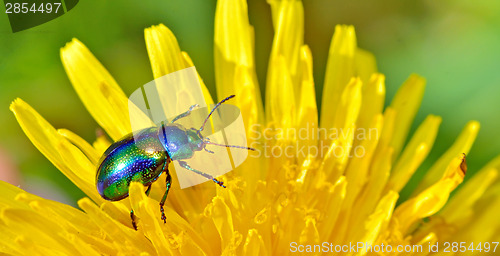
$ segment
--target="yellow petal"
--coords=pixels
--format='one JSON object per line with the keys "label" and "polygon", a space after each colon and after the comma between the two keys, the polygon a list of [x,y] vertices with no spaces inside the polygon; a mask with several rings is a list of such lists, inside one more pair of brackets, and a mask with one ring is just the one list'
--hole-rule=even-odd
{"label": "yellow petal", "polygon": [[[318,137],[313,134],[318,131],[318,116],[315,93],[313,76],[312,57],[310,50],[307,46],[303,46],[301,50],[302,78],[301,87],[298,104],[299,106],[297,116],[297,127],[301,127],[298,130],[298,148],[308,148],[317,146],[318,142]],[[298,155],[299,161],[300,164],[305,159],[306,155]],[[306,136],[301,135],[305,131]]]}
{"label": "yellow petal", "polygon": [[[109,239],[104,239],[100,236],[94,234],[99,234],[99,228],[88,217],[85,213],[70,206],[60,203],[36,197],[27,193],[19,193],[15,200],[27,203],[36,213],[50,220],[57,220],[57,225],[61,226],[67,233],[66,237],[71,243],[75,243],[80,248],[86,248],[91,244],[94,249],[101,253],[118,253]],[[51,226],[48,222],[46,225]]]}
{"label": "yellow petal", "polygon": [[90,196],[97,202],[102,202],[103,199],[98,195],[94,180],[95,176],[96,168],[82,152],[57,132],[48,122],[26,103],[20,99],[16,99],[10,106],[10,110],[13,111],[19,124],[27,136],[42,154],[67,177],[86,194]]}
{"label": "yellow petal", "polygon": [[66,129],[57,129],[58,133],[63,136],[80,149],[89,159],[92,163],[96,165],[100,157],[100,154],[86,141],[80,137],[76,134]]}
{"label": "yellow petal", "polygon": [[130,214],[131,207],[128,201],[129,200],[123,200],[118,202],[114,202],[106,201],[100,205],[101,210],[110,216],[113,216],[114,219],[124,225],[127,226],[131,227],[131,223]]}
{"label": "yellow petal", "polygon": [[270,6],[271,8],[273,24],[273,28],[277,28],[276,27],[278,23],[280,9],[282,0],[267,0],[267,2]]}
{"label": "yellow petal", "polygon": [[320,135],[320,146],[327,145],[331,145],[326,157],[324,161],[330,161],[326,159],[331,156],[330,152],[334,151],[333,156],[334,168],[326,171],[330,173],[332,179],[335,180],[344,172],[347,164],[353,143],[354,136],[356,128],[355,124],[358,116],[361,104],[361,90],[362,86],[360,78],[353,78],[343,93],[338,106],[336,118],[333,124],[333,128],[322,130],[323,134]]}
{"label": "yellow petal", "polygon": [[[182,193],[169,193],[167,203],[172,209],[185,218],[190,221],[194,221],[194,217],[205,209],[208,203],[210,203],[215,193],[216,188],[214,183],[210,182],[206,182],[189,188],[181,189]],[[166,189],[164,179],[163,177],[161,182],[154,182],[151,194],[152,198],[161,198],[161,197]],[[169,169],[173,181],[178,181],[176,174],[177,175],[173,164],[170,164]],[[180,191],[179,183],[175,182],[172,182],[172,186],[171,190],[176,191]],[[155,186],[157,186],[157,194],[153,195],[155,191]]]}
{"label": "yellow petal", "polygon": [[[246,67],[254,67],[253,38],[253,28],[249,23],[247,5],[246,1],[233,1],[223,0],[217,2],[215,18],[215,33],[214,38],[216,50],[216,57],[220,58],[219,61],[229,62]],[[223,70],[217,70],[217,72],[222,75]],[[224,84],[218,84],[218,88],[220,86],[224,87]]]}
{"label": "yellow petal", "polygon": [[[138,197],[133,195],[143,194],[144,188],[140,185],[131,185],[130,190],[130,195],[131,203],[133,206],[134,212],[138,218],[138,229],[142,231],[144,235],[151,243],[154,247],[158,255],[173,255],[176,248],[171,246],[171,244],[166,238],[171,238],[170,231],[170,222],[167,224],[161,223],[158,219],[160,215],[159,207],[155,204],[152,203],[150,199],[143,196]],[[165,231],[162,226],[168,226]],[[159,210],[156,211],[152,210],[155,208]]]}
{"label": "yellow petal", "polygon": [[[349,231],[348,227],[350,221],[358,221],[350,218],[354,213],[352,207],[365,184],[367,180],[368,173],[374,151],[378,143],[379,139],[378,133],[374,136],[370,136],[359,145],[362,149],[361,153],[358,153],[359,149],[354,149],[351,155],[348,168],[345,173],[347,180],[346,196],[341,209],[340,216],[336,229],[339,229],[339,225],[341,225],[341,230],[335,238],[336,241],[341,241],[345,238],[341,234],[344,229],[347,234]],[[382,116],[377,116],[373,121],[372,127],[376,131],[381,130],[383,121]]]}
{"label": "yellow petal", "polygon": [[264,123],[265,118],[263,108],[260,92],[255,76],[251,75],[253,71],[241,66],[237,66],[235,71],[233,83],[235,87],[233,94],[237,95],[237,100],[231,103],[239,107],[242,115],[248,138],[253,138],[250,135],[250,131],[256,127]]}
{"label": "yellow petal", "polygon": [[[368,128],[373,119],[376,115],[381,114],[384,106],[385,94],[385,76],[377,73],[372,75],[370,79],[362,86],[362,102],[361,107],[357,121],[357,127],[363,129]],[[361,142],[357,139],[355,145],[357,145]]]}
{"label": "yellow petal", "polygon": [[[162,24],[145,29],[145,38],[148,54],[152,68],[154,78],[157,79],[171,73],[190,67],[194,66],[192,61],[186,53],[181,51],[176,38],[172,32],[163,24]],[[199,75],[197,74],[199,83],[206,103],[208,106],[213,103],[213,101],[208,90]],[[164,86],[158,86],[157,88],[160,95],[170,93],[163,91],[170,89]],[[180,95],[177,97],[191,97],[190,92],[176,92]],[[162,104],[166,104],[164,101]]]}
{"label": "yellow petal", "polygon": [[266,95],[266,116],[268,122],[274,122],[277,127],[285,129],[294,127],[295,121],[296,105],[293,84],[289,72],[285,63],[287,61],[282,57],[278,57],[272,64],[273,68],[269,74],[267,84],[268,92]]}
{"label": "yellow petal", "polygon": [[298,97],[301,85],[299,81],[300,69],[300,56],[301,54],[300,49],[303,45],[304,23],[304,18],[302,2],[300,1],[293,0],[291,1],[281,1],[279,4],[278,11],[273,13],[273,15],[277,15],[276,20],[275,33],[270,58],[270,64],[268,70],[268,74],[272,74],[275,67],[271,64],[274,63],[276,58],[283,58],[293,85],[294,95],[296,96],[295,101],[298,101]]}
{"label": "yellow petal", "polygon": [[485,166],[480,170],[484,171],[482,170],[495,169],[500,170],[500,155],[499,155],[492,160]]}
{"label": "yellow petal", "polygon": [[479,123],[476,121],[470,121],[464,128],[463,130],[452,146],[439,158],[429,170],[424,177],[415,190],[414,189],[413,196],[437,181],[442,174],[446,167],[449,162],[459,154],[468,154],[471,147],[476,137],[480,127]]}
{"label": "yellow petal", "polygon": [[142,234],[133,230],[130,226],[126,226],[118,222],[113,218],[102,211],[93,203],[88,198],[84,198],[78,201],[78,204],[81,209],[86,212],[89,218],[96,224],[110,237],[120,237],[120,240],[114,240],[113,243],[122,253],[134,253],[138,254],[140,253],[139,249],[146,251],[151,254],[154,254],[154,249],[150,241]]}
{"label": "yellow petal", "polygon": [[425,256],[429,254],[429,250],[424,248],[428,247],[427,248],[430,246],[428,245],[435,245],[438,240],[438,236],[437,238],[436,234],[431,232],[421,239],[419,240],[414,240],[412,241],[417,241],[409,243],[415,245],[419,246],[421,245],[422,246],[422,250],[421,251],[417,251],[416,248],[412,254],[412,256]]}
{"label": "yellow petal", "polygon": [[[379,148],[391,147],[392,149],[391,142],[391,141],[393,137],[395,126],[397,113],[393,108],[389,107],[387,107],[384,112],[384,120],[383,129],[381,132],[380,137]],[[377,153],[380,153],[382,151],[378,150],[377,149]],[[392,162],[394,158],[390,160]]]}
{"label": "yellow petal", "polygon": [[[335,180],[339,177],[345,173],[346,168],[347,164],[348,164],[354,136],[355,126],[353,123],[351,126],[346,128],[341,131],[341,138],[335,139],[331,144],[325,156],[322,165],[324,167],[328,167],[323,169],[330,180]],[[321,148],[326,146],[320,142],[320,143]]]}
{"label": "yellow petal", "polygon": [[[0,202],[0,208],[3,209],[0,213],[0,230],[0,246],[2,252],[8,252],[17,255],[23,255],[27,253],[34,255],[43,251],[51,255],[55,252],[65,251],[67,255],[77,248],[86,251],[90,254],[101,255],[96,252],[116,254],[116,250],[110,246],[109,241],[103,240],[103,237],[99,237],[98,227],[92,223],[84,213],[70,206],[58,202],[47,200],[37,196],[27,193],[16,187],[4,182],[0,182],[0,192],[2,195]],[[27,248],[21,247],[22,252],[16,252],[16,246],[27,246]]]}
{"label": "yellow petal", "polygon": [[441,121],[440,117],[429,115],[419,127],[404,150],[401,156],[397,161],[392,171],[390,179],[386,187],[386,191],[391,190],[398,192],[403,188],[416,170],[427,156],[434,143]]}
{"label": "yellow petal", "polygon": [[234,230],[233,225],[232,215],[225,202],[221,197],[214,197],[213,201],[212,218],[216,227],[219,232],[221,238],[222,248],[225,248],[230,245]]}
{"label": "yellow petal", "polygon": [[392,148],[385,147],[380,150],[381,153],[377,156],[373,157],[373,161],[371,166],[370,175],[365,187],[354,204],[352,208],[350,229],[356,230],[362,228],[363,221],[372,213],[383,194],[383,189],[389,177],[389,174],[391,167]]}
{"label": "yellow petal", "polygon": [[32,194],[30,194],[17,187],[5,182],[0,181],[0,192],[2,196],[0,200],[0,209],[7,208],[30,209],[34,210],[41,216],[49,218],[61,218],[69,222],[60,223],[68,228],[75,227],[83,231],[88,232],[97,228],[93,223],[88,223],[84,213],[68,205],[54,201],[47,200]]}
{"label": "yellow petal", "polygon": [[492,183],[498,179],[498,169],[484,169],[475,174],[473,177],[464,184],[439,214],[442,217],[450,224],[460,225],[460,223],[465,223],[467,219],[473,217],[474,213],[473,205],[484,195],[487,188],[489,188]]}
{"label": "yellow petal", "polygon": [[[147,197],[144,193],[145,189],[143,185],[138,183],[131,183],[130,190],[130,202],[139,219],[138,226],[143,226],[142,230],[150,240],[154,239],[156,243],[160,244],[163,238],[159,237],[161,233],[174,232],[181,232],[189,246],[186,250],[202,251],[206,252],[210,250],[210,244],[201,237],[198,231],[194,229],[190,223],[185,218],[181,217],[177,211],[168,206],[164,206],[164,209],[167,220],[167,224],[161,223],[159,202],[153,199],[153,194],[151,197]],[[181,193],[174,193],[172,187],[166,202],[170,202],[175,194],[183,194]],[[198,246],[189,245],[192,242]],[[170,242],[170,247],[174,246]],[[199,191],[198,195],[202,194]],[[200,212],[193,212],[196,214]],[[165,248],[161,247],[163,251]],[[159,200],[162,197],[158,197]]]}
{"label": "yellow petal", "polygon": [[202,256],[206,255],[206,254],[196,242],[192,240],[190,236],[186,235],[186,233],[181,232],[180,236],[179,240],[180,239],[182,244],[179,249],[180,256],[181,255],[189,255],[198,256],[196,255]]}
{"label": "yellow petal", "polygon": [[[33,211],[21,209],[7,209],[2,212],[2,216],[6,223],[7,229],[16,230],[16,233],[24,235],[23,239],[26,245],[44,247],[43,251],[47,252],[51,251],[60,252],[67,255],[94,255],[100,255],[93,248],[82,243],[83,248],[78,248],[76,243],[71,243],[67,238],[69,235],[67,231],[59,225],[59,222],[66,222],[66,219],[54,218],[46,218]],[[86,253],[82,253],[84,249]]]}
{"label": "yellow petal", "polygon": [[333,186],[327,190],[328,195],[324,203],[324,207],[322,211],[324,214],[324,218],[322,223],[318,226],[319,232],[321,238],[329,238],[335,232],[334,227],[338,217],[341,207],[346,195],[346,190],[347,184],[345,176],[341,176]]}
{"label": "yellow petal", "polygon": [[420,106],[422,100],[425,87],[425,79],[417,75],[412,74],[399,89],[391,103],[390,107],[394,109],[397,114],[395,122],[394,131],[391,142],[391,145],[394,149],[394,157],[398,157],[405,142],[411,125]]}
{"label": "yellow petal", "polygon": [[348,183],[347,190],[346,201],[343,205],[344,209],[350,208],[367,181],[369,177],[368,175],[373,156],[380,137],[378,131],[382,130],[383,120],[382,116],[378,115],[373,120],[370,129],[376,131],[376,133],[368,133],[367,137],[363,140],[358,148],[353,149],[352,155],[354,156],[350,159],[345,175]]}
{"label": "yellow petal", "polygon": [[97,191],[95,183],[95,178],[97,170],[97,166],[90,161],[79,149],[67,141],[63,142],[53,146],[60,152],[65,152],[60,154],[61,159],[63,163],[66,167],[70,169],[70,172],[66,172],[60,169],[63,173],[79,187],[86,194],[90,197],[97,203],[103,202],[103,200]]}
{"label": "yellow petal", "polygon": [[[204,98],[206,102],[207,106],[209,106],[212,104],[214,104],[214,102],[210,93],[203,80],[199,74],[198,73],[198,78],[202,91]],[[183,52],[182,51],[182,55],[185,62],[185,66],[188,67],[193,67],[195,66],[188,54],[189,53]]]}
{"label": "yellow petal", "polygon": [[162,24],[145,29],[145,40],[154,78],[156,79],[173,72],[186,68],[185,62],[177,41],[173,33],[163,24]]}
{"label": "yellow petal", "polygon": [[375,57],[371,52],[358,48],[357,49],[355,53],[355,69],[357,76],[359,76],[365,84],[368,83],[374,73],[375,74],[377,71],[377,67]]}
{"label": "yellow petal", "polygon": [[498,177],[498,172],[495,168],[483,168],[483,169],[466,182],[435,217],[431,217],[430,220],[421,227],[414,236],[420,237],[429,232],[432,231],[437,234],[441,241],[447,241],[452,238],[461,233],[463,228],[475,222],[474,221],[482,211],[481,209],[476,209],[475,207],[478,201],[485,196],[485,192]]}
{"label": "yellow petal", "polygon": [[383,128],[379,136],[380,136],[377,147],[374,154],[369,173],[369,179],[367,179],[365,188],[359,198],[355,203],[353,207],[352,218],[353,220],[360,219],[364,219],[372,212],[381,196],[382,196],[383,190],[388,180],[390,171],[392,167],[393,151],[389,144],[392,137],[396,112],[390,107],[385,110],[383,118]]}
{"label": "yellow petal", "polygon": [[306,217],[305,222],[305,227],[302,231],[299,238],[299,243],[302,244],[319,244],[320,242],[319,233],[317,229],[316,222],[313,217]]}
{"label": "yellow petal", "polygon": [[2,197],[0,197],[0,209],[9,208],[7,207],[20,208],[27,208],[26,204],[25,203],[21,201],[15,200],[19,193],[23,193],[24,191],[18,187],[17,187],[6,182],[0,180],[0,192],[2,195]]}
{"label": "yellow petal", "polygon": [[75,90],[90,113],[99,125],[115,140],[117,140],[126,134],[131,132],[128,108],[128,99],[113,78],[102,65],[82,43],[76,39],[74,39],[61,49],[61,58],[67,74]]}
{"label": "yellow petal", "polygon": [[243,251],[243,255],[247,255],[251,256],[256,255],[264,255],[262,256],[268,255],[268,253],[261,237],[256,229],[249,229],[247,237],[244,246]]}
{"label": "yellow petal", "polygon": [[[456,241],[474,242],[476,246],[479,242],[483,243],[487,241],[491,241],[498,242],[498,240],[493,240],[494,236],[498,236],[498,231],[500,227],[500,223],[498,220],[498,214],[500,211],[500,199],[497,195],[496,197],[489,201],[487,207],[476,214],[472,220],[465,228],[461,230],[459,234],[455,235],[454,238],[461,239]],[[490,243],[491,247],[490,252],[492,252],[495,245]],[[497,254],[499,248],[495,248],[497,249],[495,254]]]}
{"label": "yellow petal", "polygon": [[102,156],[103,154],[106,150],[111,145],[111,141],[109,141],[107,137],[103,134],[102,134],[100,135],[99,135],[92,145],[96,151],[97,155]]}
{"label": "yellow petal", "polygon": [[465,159],[465,155],[461,155],[460,157],[456,157],[450,162],[446,171],[441,179],[433,185],[419,194],[415,197],[398,206],[394,214],[394,217],[400,225],[400,230],[404,235],[415,222],[421,219],[432,215],[441,209],[447,201],[450,194],[463,180],[466,170]]}
{"label": "yellow petal", "polygon": [[[215,33],[214,37],[215,59],[215,71],[217,86],[217,94],[219,98],[224,98],[229,95],[234,94],[236,89],[241,85],[235,82],[236,68],[247,70],[251,77],[255,77],[255,69],[253,45],[253,29],[250,25],[248,19],[247,2],[242,0],[234,1],[223,0],[225,1],[218,1],[217,4],[215,19]],[[258,86],[254,86],[255,94],[260,94]],[[252,83],[256,83],[255,79]]]}
{"label": "yellow petal", "polygon": [[325,76],[325,82],[323,88],[323,94],[321,111],[320,126],[328,129],[334,127],[335,116],[340,100],[345,88],[350,80],[354,75],[354,65],[356,49],[356,38],[354,28],[353,26],[337,25],[331,42]]}
{"label": "yellow petal", "polygon": [[333,124],[333,128],[342,130],[356,123],[361,106],[362,102],[362,81],[358,78],[353,78],[349,83],[342,94],[337,106],[337,109],[331,109],[326,111],[336,111],[335,119]]}
{"label": "yellow petal", "polygon": [[[353,230],[353,232],[356,232],[352,241],[362,242],[366,245],[367,244],[373,245],[379,236],[379,235],[384,233],[386,230],[392,215],[397,200],[399,196],[396,192],[390,190],[380,201],[377,206],[375,210],[369,217],[365,222],[364,228],[362,229]],[[367,253],[366,247],[355,255],[364,255]]]}
{"label": "yellow petal", "polygon": [[255,123],[264,123],[264,114],[260,90],[255,70],[253,28],[249,23],[248,19],[247,2],[242,0],[234,1],[223,0],[217,2],[215,22],[214,48],[215,74],[217,86],[217,95],[221,99],[234,94],[238,97],[234,104],[240,108],[247,132]]}

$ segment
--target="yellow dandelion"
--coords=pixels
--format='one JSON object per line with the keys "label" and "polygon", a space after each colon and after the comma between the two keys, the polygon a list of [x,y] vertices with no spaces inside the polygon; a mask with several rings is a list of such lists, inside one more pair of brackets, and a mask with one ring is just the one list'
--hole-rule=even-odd
{"label": "yellow dandelion", "polygon": [[[0,182],[0,253],[10,255],[279,255],[307,252],[343,255],[410,255],[409,251],[395,251],[411,249],[411,255],[434,254],[428,249],[437,245],[443,255],[461,254],[462,246],[472,244],[486,255],[494,255],[495,241],[500,241],[500,222],[497,215],[500,210],[500,183],[495,183],[500,165],[500,156],[474,175],[450,200],[450,193],[462,183],[466,170],[465,156],[469,151],[479,129],[477,121],[468,123],[456,141],[430,169],[410,199],[397,205],[399,193],[429,153],[436,137],[441,118],[430,114],[406,143],[410,127],[423,97],[425,79],[413,74],[402,86],[389,106],[384,110],[385,88],[383,75],[377,73],[374,55],[357,47],[353,26],[337,26],[331,43],[326,71],[321,112],[316,107],[311,52],[303,40],[303,7],[301,2],[292,0],[270,1],[275,35],[270,57],[264,105],[256,78],[252,27],[249,23],[245,1],[218,0],[215,27],[215,67],[218,99],[235,93],[239,99],[233,103],[241,109],[250,145],[259,149],[244,164],[222,177],[228,188],[220,188],[209,182],[181,190],[175,183],[167,201],[165,225],[159,217],[158,201],[165,190],[163,182],[155,182],[149,198],[144,193],[144,187],[137,183],[131,183],[129,199],[110,203],[100,197],[95,186],[96,164],[107,147],[131,131],[126,97],[114,79],[82,43],[75,39],[61,50],[62,62],[76,92],[93,117],[110,137],[100,136],[91,144],[70,131],[55,128],[20,98],[12,103],[11,108],[23,130],[36,147],[89,197],[78,201],[79,209],[35,196],[4,182]],[[182,52],[172,32],[162,24],[145,30],[146,45],[155,79],[194,65],[187,53]],[[130,218],[131,207],[138,218],[138,231],[133,229]],[[206,101],[214,102],[200,78]],[[446,242],[450,242],[449,253],[444,252]]]}

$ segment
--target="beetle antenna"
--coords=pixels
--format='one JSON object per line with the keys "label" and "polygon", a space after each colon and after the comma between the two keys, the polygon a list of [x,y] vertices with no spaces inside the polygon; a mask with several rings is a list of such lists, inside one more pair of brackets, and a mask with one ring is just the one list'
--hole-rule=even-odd
{"label": "beetle antenna", "polygon": [[201,127],[198,131],[199,135],[203,130],[205,125],[214,111],[223,103],[228,100],[234,97],[235,97],[235,95],[231,95],[217,103],[215,106],[208,115],[204,121]]}
{"label": "beetle antenna", "polygon": [[253,151],[256,151],[256,149],[250,147],[240,146],[233,145],[229,145],[214,143],[210,141],[205,141],[205,144],[209,144],[219,146],[221,146],[229,148],[238,148],[245,149]]}

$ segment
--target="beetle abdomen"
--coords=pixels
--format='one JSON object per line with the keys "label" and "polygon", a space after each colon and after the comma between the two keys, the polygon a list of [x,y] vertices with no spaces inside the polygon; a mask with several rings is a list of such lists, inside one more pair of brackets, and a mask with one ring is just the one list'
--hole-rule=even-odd
{"label": "beetle abdomen", "polygon": [[153,182],[160,176],[162,172],[168,168],[169,156],[158,139],[157,127],[148,128],[136,133],[135,138],[133,134],[128,134],[119,141],[115,142],[105,153],[99,162],[99,166],[96,177],[96,183],[98,191],[104,199],[112,201],[118,201],[128,196],[130,182],[137,181],[147,186]]}

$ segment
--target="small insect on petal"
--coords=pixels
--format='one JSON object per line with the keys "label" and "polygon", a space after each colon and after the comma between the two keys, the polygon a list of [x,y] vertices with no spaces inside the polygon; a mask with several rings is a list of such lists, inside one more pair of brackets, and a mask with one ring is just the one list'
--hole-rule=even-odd
{"label": "small insect on petal", "polygon": [[462,170],[464,177],[467,171],[466,155],[467,154],[463,153],[463,157],[462,161],[460,165],[460,169]]}

